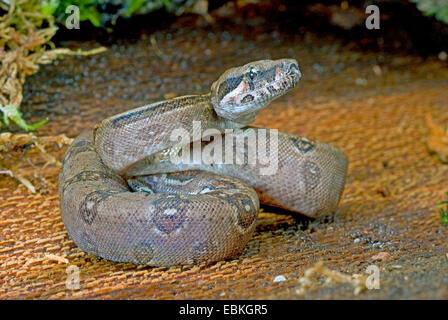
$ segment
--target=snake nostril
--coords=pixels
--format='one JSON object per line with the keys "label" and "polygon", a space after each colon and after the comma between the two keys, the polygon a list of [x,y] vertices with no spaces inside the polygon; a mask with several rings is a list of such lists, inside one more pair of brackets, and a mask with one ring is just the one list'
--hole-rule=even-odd
{"label": "snake nostril", "polygon": [[301,75],[299,69],[298,70],[298,65],[295,63],[291,63],[289,67],[289,73],[292,74],[296,74],[300,76]]}

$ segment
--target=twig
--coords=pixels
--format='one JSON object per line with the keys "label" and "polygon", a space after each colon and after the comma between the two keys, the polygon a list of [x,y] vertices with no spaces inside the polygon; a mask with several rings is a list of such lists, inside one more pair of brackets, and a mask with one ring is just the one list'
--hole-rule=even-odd
{"label": "twig", "polygon": [[154,35],[151,35],[150,37],[150,41],[153,49],[155,53],[160,59],[164,60],[166,59],[166,55],[160,50],[157,44],[157,41]]}
{"label": "twig", "polygon": [[36,191],[35,187],[34,187],[30,181],[18,173],[13,171],[10,169],[8,170],[4,170],[0,171],[0,174],[7,174],[14,178],[15,178],[27,188],[31,193],[35,193]]}

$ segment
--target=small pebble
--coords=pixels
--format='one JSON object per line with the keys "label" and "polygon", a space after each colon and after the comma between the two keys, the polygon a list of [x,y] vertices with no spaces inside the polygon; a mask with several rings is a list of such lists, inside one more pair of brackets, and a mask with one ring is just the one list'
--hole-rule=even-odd
{"label": "small pebble", "polygon": [[381,76],[382,74],[382,70],[380,66],[378,65],[374,65],[376,66],[372,66],[374,67],[372,68],[375,75],[377,76]]}
{"label": "small pebble", "polygon": [[371,259],[375,261],[378,260],[382,261],[387,260],[393,257],[387,252],[381,252],[371,257]]}
{"label": "small pebble", "polygon": [[273,281],[274,283],[277,282],[282,282],[286,280],[286,278],[282,275],[278,275],[280,276],[276,276]]}

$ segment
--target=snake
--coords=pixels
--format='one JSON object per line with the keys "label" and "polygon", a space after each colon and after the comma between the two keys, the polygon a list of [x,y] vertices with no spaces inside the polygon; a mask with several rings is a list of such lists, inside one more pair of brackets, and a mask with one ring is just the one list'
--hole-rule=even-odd
{"label": "snake", "polygon": [[209,93],[176,97],[153,103],[109,117],[101,121],[92,129],[83,132],[76,137],[65,153],[59,177],[60,213],[68,233],[78,247],[84,251],[112,261],[159,267],[210,263],[233,258],[241,253],[251,238],[257,225],[260,203],[298,213],[314,218],[330,214],[336,210],[344,189],[348,164],[347,158],[342,150],[330,144],[273,129],[250,126],[261,109],[296,86],[302,76],[296,59],[257,60],[225,71],[212,85]]}

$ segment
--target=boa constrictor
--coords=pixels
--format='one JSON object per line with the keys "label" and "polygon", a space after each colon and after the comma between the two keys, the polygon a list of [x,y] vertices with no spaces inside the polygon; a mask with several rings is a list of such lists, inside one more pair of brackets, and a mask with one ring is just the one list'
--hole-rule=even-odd
{"label": "boa constrictor", "polygon": [[[259,201],[313,217],[327,214],[336,208],[344,188],[348,161],[342,151],[328,144],[282,132],[248,126],[255,118],[259,110],[295,86],[301,76],[296,59],[256,61],[240,67],[229,69],[213,84],[208,94],[185,96],[151,104],[116,115],[101,121],[94,130],[80,134],[67,150],[60,175],[59,187],[61,216],[70,236],[81,249],[110,260],[155,266],[167,266],[181,264],[209,263],[229,258],[241,252],[253,234],[259,209]],[[266,150],[266,155],[276,155],[276,166],[273,174],[261,174],[262,161],[248,162],[250,149],[255,144],[247,139],[226,149],[226,142],[231,142],[251,129],[255,134],[264,132],[265,139],[256,141],[257,147]],[[203,161],[173,161],[173,156],[194,149],[196,143],[205,148],[212,143],[225,149],[221,159],[228,155],[227,161],[207,163]],[[173,139],[173,131],[180,128],[187,135],[194,136],[186,143]],[[195,137],[194,121],[199,124],[200,134]],[[221,134],[207,135],[206,131],[211,128]],[[216,147],[210,155],[218,154]],[[243,128],[232,133],[228,130]]]}

